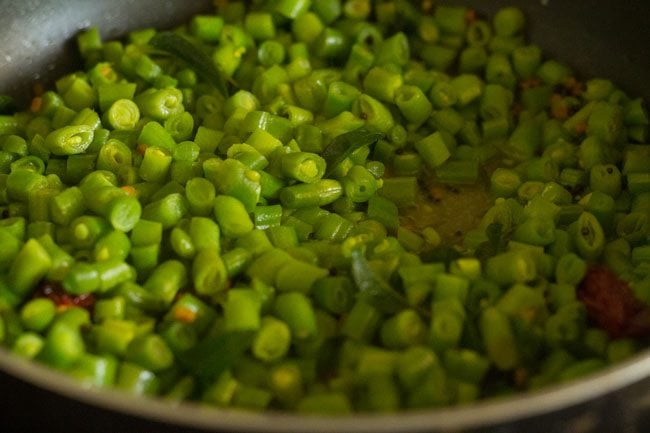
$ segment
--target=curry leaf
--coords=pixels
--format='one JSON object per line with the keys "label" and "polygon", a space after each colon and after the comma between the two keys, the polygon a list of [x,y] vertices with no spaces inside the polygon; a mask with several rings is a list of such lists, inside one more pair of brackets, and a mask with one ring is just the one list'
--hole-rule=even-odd
{"label": "curry leaf", "polygon": [[354,248],[351,253],[353,279],[359,291],[358,297],[371,305],[381,312],[387,314],[392,314],[409,307],[408,303],[405,297],[393,288],[379,275],[372,269],[364,256],[362,248]]}
{"label": "curry leaf", "polygon": [[182,365],[206,381],[217,377],[226,370],[230,368],[238,361],[245,351],[249,348],[255,334],[253,331],[230,331],[214,337],[209,337],[201,341],[188,350],[179,354],[178,358]]}
{"label": "curry leaf", "polygon": [[166,52],[183,61],[200,76],[206,81],[212,84],[224,97],[228,96],[227,86],[222,74],[217,68],[210,57],[206,54],[196,45],[184,37],[174,32],[158,32],[149,42],[151,46],[159,50]]}
{"label": "curry leaf", "polygon": [[487,240],[479,245],[474,255],[481,260],[484,260],[506,250],[508,240],[508,234],[504,229],[503,223],[491,223],[486,227],[485,232]]}
{"label": "curry leaf", "polygon": [[461,257],[462,257],[461,253],[455,248],[451,246],[440,246],[426,252],[422,254],[423,261],[430,262],[444,263],[445,265],[449,265],[453,261]]}
{"label": "curry leaf", "polygon": [[372,145],[382,138],[383,134],[371,131],[363,127],[358,129],[342,134],[334,138],[332,142],[324,149],[321,155],[325,160],[327,164],[325,176],[328,177],[338,166],[342,162],[356,150],[364,146],[368,146]]}

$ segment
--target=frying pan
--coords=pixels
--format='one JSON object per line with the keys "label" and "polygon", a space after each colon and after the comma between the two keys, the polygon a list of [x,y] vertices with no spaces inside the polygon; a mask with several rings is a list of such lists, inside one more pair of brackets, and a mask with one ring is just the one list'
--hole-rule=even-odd
{"label": "frying pan", "polygon": [[[341,418],[304,417],[288,414],[263,414],[206,408],[190,404],[173,407],[159,401],[132,397],[113,391],[87,390],[71,379],[37,365],[25,362],[0,349],[0,432],[32,431],[46,427],[49,431],[83,432],[193,432],[197,431],[286,432],[413,432],[478,433],[551,432],[584,433],[588,432],[631,433],[650,431],[650,351],[641,352],[631,360],[580,381],[531,393],[478,403],[470,406],[386,415],[359,415]],[[46,83],[79,65],[71,39],[77,31],[91,25],[99,26],[104,37],[117,37],[132,29],[150,26],[169,28],[184,21],[197,12],[210,10],[210,1],[132,0],[91,1],[81,0],[0,0],[0,93],[12,94],[20,103],[28,101],[33,82],[37,79]],[[444,1],[448,4],[464,4],[488,15],[504,5],[517,5],[528,13],[530,39],[541,46],[547,55],[567,63],[583,77],[601,76],[610,78],[629,93],[650,100],[650,58],[648,54],[650,2],[646,0],[490,0]]]}

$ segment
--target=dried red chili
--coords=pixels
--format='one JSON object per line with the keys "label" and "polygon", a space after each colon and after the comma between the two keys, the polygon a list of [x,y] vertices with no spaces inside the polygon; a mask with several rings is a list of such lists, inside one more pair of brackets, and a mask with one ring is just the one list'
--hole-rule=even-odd
{"label": "dried red chili", "polygon": [[52,300],[56,305],[58,309],[62,310],[73,306],[77,306],[89,310],[91,310],[95,302],[95,298],[93,294],[84,294],[76,296],[71,296],[70,294],[66,293],[60,283],[51,281],[43,281],[35,293],[33,297],[46,297]]}
{"label": "dried red chili", "polygon": [[637,299],[628,284],[607,268],[601,267],[592,267],[587,273],[585,277],[577,289],[577,297],[585,305],[589,318],[609,334],[612,338],[650,336],[650,307]]}

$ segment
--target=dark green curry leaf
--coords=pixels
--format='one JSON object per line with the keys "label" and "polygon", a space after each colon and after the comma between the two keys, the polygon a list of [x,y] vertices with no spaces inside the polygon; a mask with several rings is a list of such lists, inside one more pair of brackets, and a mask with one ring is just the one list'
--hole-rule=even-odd
{"label": "dark green curry leaf", "polygon": [[503,224],[499,223],[490,223],[486,228],[485,232],[489,242],[493,246],[498,249],[501,245],[503,240],[504,230]]}
{"label": "dark green curry leaf", "polygon": [[448,265],[453,261],[463,256],[461,254],[456,248],[449,246],[440,246],[426,252],[422,254],[422,257],[425,262],[445,263],[443,264]]}
{"label": "dark green curry leaf", "polygon": [[223,75],[215,65],[211,58],[192,42],[179,34],[172,32],[159,32],[148,42],[151,46],[157,49],[168,53],[184,62],[200,76],[206,81],[214,86],[224,97],[228,97],[228,90]]}
{"label": "dark green curry leaf", "polygon": [[476,250],[475,256],[481,260],[484,260],[506,250],[509,234],[504,229],[503,223],[491,223],[486,227],[485,232],[487,240],[479,245]]}
{"label": "dark green curry leaf", "polygon": [[358,291],[359,298],[371,305],[381,312],[387,314],[394,314],[404,309],[409,307],[408,303],[405,297],[393,288],[379,275],[371,268],[363,253],[363,248],[356,248],[351,251],[352,267],[352,276]]}
{"label": "dark green curry leaf", "polygon": [[178,358],[183,366],[205,380],[209,380],[217,377],[226,370],[232,367],[241,357],[245,351],[249,348],[255,334],[253,331],[229,331],[215,337],[209,337],[201,341],[193,347],[186,351],[178,354]]}
{"label": "dark green curry leaf", "polygon": [[362,126],[361,128],[342,134],[334,138],[332,142],[324,149],[321,155],[325,160],[327,165],[325,177],[328,177],[338,166],[342,162],[356,150],[364,146],[370,146],[374,144],[383,137],[383,133],[373,132]]}

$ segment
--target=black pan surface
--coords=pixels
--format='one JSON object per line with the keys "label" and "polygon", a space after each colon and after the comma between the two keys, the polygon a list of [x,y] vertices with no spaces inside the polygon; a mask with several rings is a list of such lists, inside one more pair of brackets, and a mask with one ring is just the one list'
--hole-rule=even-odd
{"label": "black pan surface", "polygon": [[[99,26],[104,37],[117,37],[132,29],[150,26],[165,28],[181,23],[197,12],[210,10],[210,1],[202,0],[177,1],[171,0],[103,0],[96,1],[74,0],[0,0],[0,92],[12,94],[26,101],[33,80],[57,77],[77,63],[72,36],[79,30],[92,25]],[[439,3],[468,5],[488,14],[505,5],[517,5],[526,11],[529,18],[530,39],[541,46],[547,54],[567,63],[586,77],[599,75],[610,78],[628,91],[650,100],[650,81],[647,76],[650,69],[650,56],[648,56],[650,3],[646,0],[447,0]]]}

